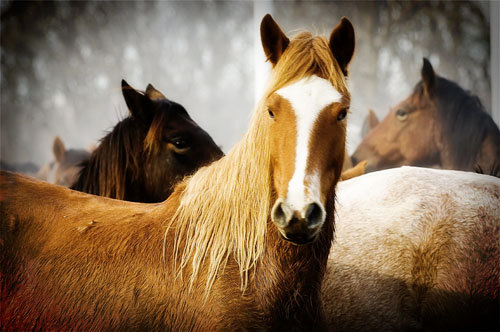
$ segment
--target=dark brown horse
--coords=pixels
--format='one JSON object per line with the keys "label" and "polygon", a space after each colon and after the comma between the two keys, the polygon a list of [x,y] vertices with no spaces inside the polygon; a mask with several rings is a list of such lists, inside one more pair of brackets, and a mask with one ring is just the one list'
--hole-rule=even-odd
{"label": "dark brown horse", "polygon": [[81,164],[82,169],[78,178],[71,188],[76,190],[107,197],[124,200],[142,202],[159,202],[165,200],[171,193],[175,184],[186,175],[209,163],[222,157],[223,153],[208,134],[193,121],[183,106],[168,99],[150,84],[144,93],[131,88],[126,82],[122,80],[122,90],[130,115],[118,123],[100,142],[88,159]]}
{"label": "dark brown horse", "polygon": [[346,122],[350,98],[346,82],[347,68],[354,51],[354,31],[350,22],[343,17],[328,39],[305,32],[290,40],[267,14],[261,23],[261,37],[264,50],[273,67],[269,86],[254,112],[248,133],[226,156],[199,170],[179,184],[167,201],[153,204],[134,203],[90,195],[9,173],[0,173],[0,270],[1,300],[0,324],[4,330],[34,330],[211,331],[324,331],[326,327],[320,292],[333,237],[335,188],[341,174],[345,150]]}
{"label": "dark brown horse", "polygon": [[469,93],[453,82],[436,75],[429,61],[424,59],[422,70],[422,79],[415,87],[412,94],[393,109],[389,113],[377,127],[370,131],[357,148],[352,157],[354,163],[358,160],[368,160],[367,171],[375,170],[405,165],[436,167],[447,169],[466,170],[474,170],[478,167],[488,173],[496,173],[495,167],[500,161],[500,131],[477,97]]}

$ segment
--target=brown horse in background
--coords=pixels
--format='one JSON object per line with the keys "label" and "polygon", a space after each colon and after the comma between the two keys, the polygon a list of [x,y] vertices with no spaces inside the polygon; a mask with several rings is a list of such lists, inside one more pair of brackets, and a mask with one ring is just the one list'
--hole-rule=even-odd
{"label": "brown horse in background", "polygon": [[266,14],[260,26],[264,51],[273,66],[270,85],[257,107],[246,135],[226,156],[199,170],[176,187],[172,195],[163,203],[149,204],[120,201],[82,193],[8,173],[0,173],[0,238],[1,326],[6,330],[115,330],[218,331],[254,330],[279,331],[310,330],[325,331],[325,319],[321,302],[320,289],[333,236],[335,188],[340,177],[345,149],[346,121],[350,98],[346,82],[347,68],[354,51],[354,30],[349,21],[343,17],[328,39],[303,32],[290,41],[270,16]]}
{"label": "brown horse in background", "polygon": [[498,331],[500,326],[500,243],[500,179],[470,172],[411,167],[403,167],[374,172],[337,185],[335,236],[323,285],[323,298],[325,310],[331,331],[436,331]]}
{"label": "brown horse in background", "polygon": [[377,127],[370,131],[360,144],[352,156],[353,164],[358,160],[368,160],[367,171],[371,171],[404,165],[409,165],[473,171],[479,168],[488,173],[500,176],[500,168],[495,168],[500,162],[500,131],[477,97],[472,95],[453,82],[436,75],[429,61],[423,58],[422,79],[415,87],[412,94],[393,109],[389,113]]}
{"label": "brown horse in background", "polygon": [[55,160],[42,166],[34,176],[38,179],[59,185],[69,187],[77,180],[80,171],[82,167],[79,164],[88,159],[92,151],[83,149],[67,149],[62,141],[57,135],[53,142],[53,146],[52,148]]}
{"label": "brown horse in background", "polygon": [[122,90],[130,115],[118,123],[100,142],[89,158],[81,163],[82,170],[71,188],[79,191],[122,200],[142,202],[159,202],[164,200],[172,193],[174,185],[186,175],[209,163],[222,157],[223,153],[208,134],[193,121],[182,105],[168,99],[150,84],[144,93],[133,89],[123,79]]}

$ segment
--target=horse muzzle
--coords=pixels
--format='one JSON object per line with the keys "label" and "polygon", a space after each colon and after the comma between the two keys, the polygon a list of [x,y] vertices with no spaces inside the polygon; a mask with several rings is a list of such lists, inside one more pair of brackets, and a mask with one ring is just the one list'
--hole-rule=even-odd
{"label": "horse muzzle", "polygon": [[283,239],[299,245],[310,243],[315,240],[325,220],[326,213],[321,203],[317,202],[311,202],[298,209],[293,207],[284,200],[279,198],[274,205],[271,212],[271,219],[278,228]]}

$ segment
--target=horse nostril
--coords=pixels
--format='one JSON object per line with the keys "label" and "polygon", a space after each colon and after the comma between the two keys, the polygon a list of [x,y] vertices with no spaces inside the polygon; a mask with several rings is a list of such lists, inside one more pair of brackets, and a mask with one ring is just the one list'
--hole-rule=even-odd
{"label": "horse nostril", "polygon": [[324,220],[324,214],[322,209],[319,204],[315,203],[311,203],[308,208],[306,212],[305,218],[308,225],[309,226],[314,226]]}
{"label": "horse nostril", "polygon": [[272,214],[272,220],[279,225],[283,227],[287,226],[288,222],[285,212],[283,209],[281,201],[273,207]]}

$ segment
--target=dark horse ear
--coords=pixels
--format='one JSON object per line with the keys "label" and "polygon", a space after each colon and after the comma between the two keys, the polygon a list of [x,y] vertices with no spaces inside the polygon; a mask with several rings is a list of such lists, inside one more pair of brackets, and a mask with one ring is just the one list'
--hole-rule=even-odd
{"label": "dark horse ear", "polygon": [[123,79],[121,83],[122,88],[122,92],[126,103],[132,117],[144,120],[150,120],[152,113],[152,106],[151,101],[148,96],[138,91],[133,88]]}
{"label": "dark horse ear", "polygon": [[62,140],[57,136],[56,136],[53,143],[53,151],[56,161],[60,163],[61,162],[65,159],[65,155],[66,151],[65,146]]}
{"label": "dark horse ear", "polygon": [[348,72],[347,68],[352,58],[354,52],[355,46],[355,34],[353,26],[349,20],[345,17],[342,17],[340,21],[334,29],[332,30],[329,41],[329,46],[333,55],[340,67],[345,76],[347,76]]}
{"label": "dark horse ear", "polygon": [[432,66],[428,59],[424,57],[423,60],[423,65],[421,71],[422,80],[424,85],[425,90],[429,96],[430,95],[431,95],[434,88],[436,79],[436,75]]}
{"label": "dark horse ear", "polygon": [[285,50],[289,44],[289,40],[271,16],[270,14],[266,14],[262,20],[260,28],[261,40],[264,52],[267,58],[271,63],[273,67],[274,67]]}
{"label": "dark horse ear", "polygon": [[167,98],[158,90],[151,85],[153,84],[148,84],[148,85],[145,92],[146,92],[146,96],[147,96],[152,100],[167,100]]}

